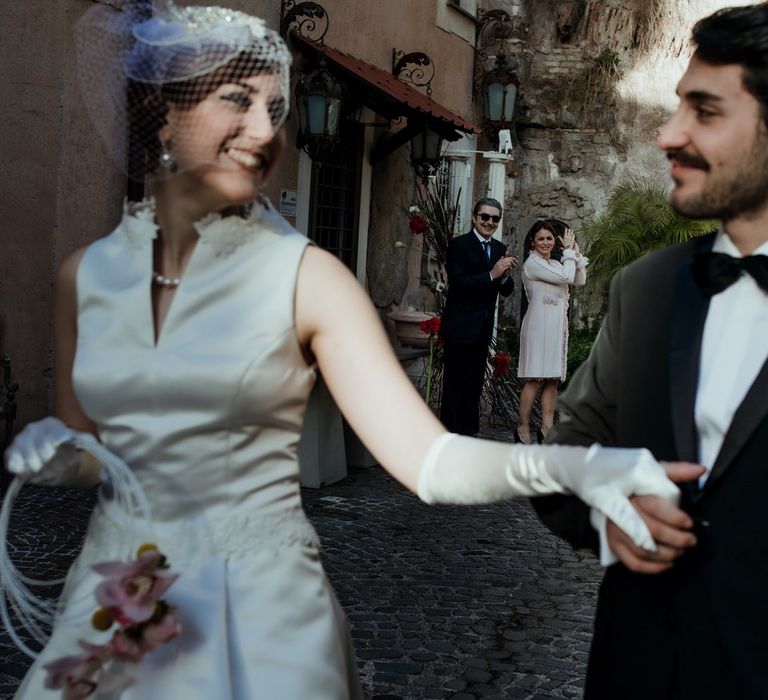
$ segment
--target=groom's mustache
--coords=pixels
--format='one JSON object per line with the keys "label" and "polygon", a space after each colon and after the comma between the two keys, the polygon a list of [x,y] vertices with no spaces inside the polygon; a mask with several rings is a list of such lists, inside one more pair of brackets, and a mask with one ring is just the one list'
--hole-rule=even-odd
{"label": "groom's mustache", "polygon": [[669,160],[674,161],[681,165],[709,171],[710,167],[707,161],[701,157],[693,155],[681,150],[667,150],[666,156]]}

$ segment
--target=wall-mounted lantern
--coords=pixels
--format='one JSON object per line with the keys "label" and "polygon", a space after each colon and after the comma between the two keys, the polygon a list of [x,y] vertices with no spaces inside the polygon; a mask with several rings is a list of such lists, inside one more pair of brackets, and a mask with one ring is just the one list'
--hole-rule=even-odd
{"label": "wall-mounted lantern", "polygon": [[299,125],[297,136],[297,146],[305,151],[314,160],[324,159],[331,153],[338,143],[343,100],[347,87],[335,78],[328,69],[323,52],[324,39],[329,27],[329,14],[318,2],[297,2],[293,0],[281,0],[281,34],[285,37],[291,32],[317,45],[318,60],[316,65],[306,72],[300,73],[295,89],[295,94]]}
{"label": "wall-mounted lantern", "polygon": [[[392,74],[399,80],[425,93],[427,97],[431,98],[432,92],[431,83],[435,73],[435,66],[432,60],[425,52],[407,52],[393,48]],[[411,163],[417,176],[426,182],[428,178],[436,173],[441,159],[442,137],[425,125],[410,138]]]}
{"label": "wall-mounted lantern", "polygon": [[325,60],[321,58],[318,67],[300,78],[295,88],[296,104],[299,122],[297,137],[297,146],[303,149],[313,159],[322,159],[334,149],[338,141],[338,132],[340,124],[342,101],[346,91],[345,86],[334,78],[325,65]]}
{"label": "wall-mounted lantern", "polygon": [[484,127],[489,133],[498,134],[499,129],[512,129],[514,122],[514,113],[518,90],[518,79],[514,72],[508,67],[505,54],[501,51],[497,56],[494,68],[483,76],[482,87],[484,106]]}
{"label": "wall-mounted lantern", "polygon": [[442,138],[439,134],[425,126],[425,128],[412,137],[410,144],[411,150],[411,162],[415,172],[421,179],[426,181],[429,177],[435,174],[441,160]]}
{"label": "wall-mounted lantern", "polygon": [[[484,111],[484,130],[491,143],[497,144],[499,130],[508,129],[514,134],[515,107],[519,90],[519,79],[509,63],[504,41],[512,34],[512,18],[505,10],[488,10],[479,14],[476,35],[474,78],[474,95],[482,99]],[[489,50],[499,45],[492,67],[488,67]]]}

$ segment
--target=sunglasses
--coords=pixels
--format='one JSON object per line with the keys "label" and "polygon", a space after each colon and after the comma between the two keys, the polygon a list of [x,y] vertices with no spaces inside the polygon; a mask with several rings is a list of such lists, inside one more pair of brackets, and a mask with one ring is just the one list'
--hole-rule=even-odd
{"label": "sunglasses", "polygon": [[501,218],[500,216],[496,215],[491,215],[487,213],[479,213],[478,215],[480,219],[484,222],[492,221],[493,223],[498,224]]}

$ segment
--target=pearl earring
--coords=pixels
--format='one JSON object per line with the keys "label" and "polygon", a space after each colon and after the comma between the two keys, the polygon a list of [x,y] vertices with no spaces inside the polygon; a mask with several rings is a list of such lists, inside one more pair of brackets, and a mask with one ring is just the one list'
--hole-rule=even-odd
{"label": "pearl earring", "polygon": [[160,164],[163,169],[171,173],[176,172],[177,164],[175,159],[168,149],[167,145],[165,143],[161,143],[161,153],[159,159]]}

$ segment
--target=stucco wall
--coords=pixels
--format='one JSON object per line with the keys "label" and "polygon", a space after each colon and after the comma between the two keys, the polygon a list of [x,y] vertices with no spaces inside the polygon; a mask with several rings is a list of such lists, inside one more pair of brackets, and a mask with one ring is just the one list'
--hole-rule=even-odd
{"label": "stucco wall", "polygon": [[[331,16],[331,26],[325,40],[329,45],[351,54],[388,72],[392,69],[392,49],[408,52],[425,52],[435,64],[435,74],[432,84],[432,98],[468,120],[473,119],[473,106],[471,96],[471,69],[475,47],[455,33],[436,27],[438,0],[397,0],[397,10],[393,12],[393,2],[362,2],[358,0],[337,0],[324,4]],[[465,18],[452,8],[448,8],[448,12],[456,14],[463,23]]]}
{"label": "stucco wall", "polygon": [[[50,412],[52,351],[51,323],[54,276],[59,264],[73,250],[110,231],[119,219],[125,190],[125,179],[108,157],[85,112],[77,80],[73,28],[76,21],[93,4],[92,0],[28,0],[0,3],[0,24],[4,29],[0,57],[6,78],[0,86],[0,152],[3,188],[0,207],[3,230],[0,239],[0,351],[10,354],[15,378],[19,384],[17,428]],[[287,157],[266,192],[275,201],[281,188],[296,188],[297,158]],[[279,26],[279,3],[230,0],[232,8],[261,12],[270,26]]]}
{"label": "stucco wall", "polygon": [[[466,30],[472,21],[452,7],[443,7],[445,0],[398,0],[396,13],[389,2],[362,2],[358,0],[338,0],[324,4],[330,15],[331,23],[325,42],[329,45],[351,54],[388,72],[392,70],[392,50],[425,52],[432,60],[435,70],[431,86],[433,99],[470,122],[476,118],[472,94],[473,45],[450,28]],[[406,266],[407,250],[395,247],[396,240],[409,244],[410,235],[407,224],[407,209],[415,200],[414,176],[409,162],[410,152],[407,143],[375,165],[372,176],[370,225],[368,235],[367,287],[372,300],[382,311],[401,301],[407,282]],[[405,121],[391,125],[391,129],[376,128],[374,132],[374,140],[386,138],[404,125]],[[444,28],[438,26],[438,8],[442,11]]]}
{"label": "stucco wall", "polygon": [[103,192],[113,190],[117,179],[97,146],[92,143],[87,125],[82,123],[81,107],[76,95],[71,34],[72,23],[90,3],[83,0],[51,3],[47,0],[28,0],[23,3],[7,2],[0,4],[0,26],[7,28],[0,44],[0,57],[6,77],[0,88],[0,152],[2,156],[3,195],[0,199],[0,220],[4,221],[0,249],[0,351],[10,353],[15,379],[21,386],[18,394],[19,424],[47,413],[50,393],[51,357],[51,310],[54,269],[63,256],[107,226],[110,216],[103,204]]}

